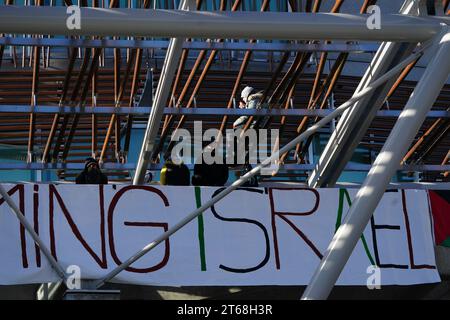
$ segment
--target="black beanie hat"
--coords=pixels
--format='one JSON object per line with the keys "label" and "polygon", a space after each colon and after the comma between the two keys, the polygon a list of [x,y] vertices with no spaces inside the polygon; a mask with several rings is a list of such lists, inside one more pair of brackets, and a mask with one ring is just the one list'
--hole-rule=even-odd
{"label": "black beanie hat", "polygon": [[90,157],[88,158],[86,158],[85,163],[85,168],[87,168],[89,164],[94,163],[98,164],[97,160],[93,159],[95,158]]}

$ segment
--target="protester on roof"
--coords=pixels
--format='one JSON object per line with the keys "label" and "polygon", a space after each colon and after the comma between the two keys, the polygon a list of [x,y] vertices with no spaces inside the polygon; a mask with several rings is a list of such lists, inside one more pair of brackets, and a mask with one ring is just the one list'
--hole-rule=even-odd
{"label": "protester on roof", "polygon": [[172,160],[167,160],[161,170],[160,175],[160,185],[190,186],[190,172],[188,167],[184,163],[176,164],[171,161]]}
{"label": "protester on roof", "polygon": [[[241,91],[241,98],[239,102],[239,108],[244,109],[255,109],[264,106],[261,100],[263,95],[262,91],[258,92],[254,92],[255,90],[253,87],[247,86]],[[242,129],[245,125],[250,116],[240,116],[233,124],[233,129]]]}
{"label": "protester on roof", "polygon": [[85,160],[85,167],[83,171],[76,177],[76,184],[108,184],[108,179],[106,175],[102,172],[96,159],[90,157]]}

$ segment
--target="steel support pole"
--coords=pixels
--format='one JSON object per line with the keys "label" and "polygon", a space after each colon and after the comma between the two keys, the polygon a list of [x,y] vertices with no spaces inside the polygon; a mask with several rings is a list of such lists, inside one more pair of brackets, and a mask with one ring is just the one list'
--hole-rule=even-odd
{"label": "steel support pole", "polygon": [[20,210],[4,188],[0,183],[0,194],[17,217],[21,223],[33,239],[48,260],[51,265],[58,275],[59,275],[65,282],[67,278],[66,274],[64,270],[52,255],[50,251],[40,238],[38,234],[34,230],[33,226],[28,222],[24,215]]}
{"label": "steel support pole", "polygon": [[356,244],[384,193],[393,175],[399,166],[403,156],[407,151],[426,116],[438,96],[450,73],[450,30],[449,26],[444,26],[443,31],[438,37],[437,51],[414,90],[382,149],[355,198],[343,222],[335,234],[309,285],[303,295],[302,299],[323,299],[327,298],[349,258]]}
{"label": "steel support pole", "polygon": [[66,21],[68,17],[65,7],[46,7],[1,6],[0,11],[0,32],[8,34],[22,34],[110,36],[208,38],[253,39],[316,40],[333,40],[402,41],[419,42],[434,37],[440,31],[440,22],[449,23],[450,17],[418,17],[394,14],[383,14],[382,28],[371,30],[367,28],[367,15],[315,13],[269,12],[212,12],[200,11],[128,9],[80,8],[81,28],[71,30],[67,28]]}
{"label": "steel support pole", "polygon": [[[181,55],[184,41],[184,38],[172,38],[169,44],[157,88],[153,105],[148,121],[139,157],[135,174],[133,178],[133,185],[143,184],[146,171],[151,158],[162,117],[164,113],[164,109],[170,94],[172,84]],[[184,0],[182,6],[183,10],[187,10],[189,6],[188,5],[190,0]]]}
{"label": "steel support pole", "polygon": [[158,237],[152,242],[147,245],[105,276],[94,284],[96,288],[100,288],[106,283],[154,248],[159,244],[168,238],[202,213],[209,208],[242,185],[247,181],[260,172],[261,169],[273,163],[278,161],[280,155],[292,149],[299,143],[307,139],[330,121],[339,116],[346,110],[362,98],[371,93],[395,75],[412,61],[422,54],[421,51],[412,55],[403,61],[398,65],[362,90],[354,94],[351,99],[340,106],[331,113],[319,121],[273,154],[259,165],[241,177],[214,197],[195,210],[167,231]]}

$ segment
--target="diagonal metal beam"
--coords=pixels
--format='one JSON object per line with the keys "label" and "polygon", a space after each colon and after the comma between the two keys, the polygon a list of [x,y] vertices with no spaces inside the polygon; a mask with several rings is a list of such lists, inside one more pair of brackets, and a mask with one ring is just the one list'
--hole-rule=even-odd
{"label": "diagonal metal beam", "polygon": [[[328,99],[332,92],[337,82],[349,55],[348,53],[340,53],[333,66],[329,74],[318,91],[317,88],[318,85],[315,81],[319,81],[323,70],[323,65],[326,61],[328,53],[323,51],[320,61],[311,93],[310,101],[307,108],[315,108],[318,101],[321,97],[323,91],[327,88],[326,92],[323,98],[319,109],[323,109],[328,102]],[[297,145],[294,154],[299,164],[303,159],[303,154],[308,148],[313,138],[312,136],[304,143]],[[377,0],[365,0],[360,10],[361,15],[362,14],[366,13],[369,6],[375,4]],[[308,120],[308,119],[304,117],[297,128],[297,133],[300,133],[304,130]],[[332,12],[333,13],[338,13],[344,1],[336,2]],[[283,162],[288,154],[283,154],[281,161]],[[317,117],[316,119],[313,121],[317,121]]]}
{"label": "diagonal metal beam", "polygon": [[[414,146],[403,159],[404,162],[410,154],[411,156],[411,151],[416,153],[410,163],[422,163],[430,154],[441,142],[445,138],[447,137],[450,130],[450,119],[443,119],[441,118],[436,120],[427,132],[418,140]],[[420,146],[421,147],[418,151],[417,148]]]}
{"label": "diagonal metal beam", "polygon": [[[436,136],[435,131],[439,131],[443,132],[447,131],[450,124],[449,119],[438,118],[431,125],[425,132],[415,143],[409,150],[402,160],[403,164],[407,162],[417,153],[419,148],[428,141],[428,144],[434,145],[436,141]],[[446,111],[450,111],[449,107]],[[420,158],[421,156],[415,157]]]}
{"label": "diagonal metal beam", "polygon": [[[89,57],[90,55],[88,49],[84,49],[84,55],[83,60],[80,68],[79,73],[72,92],[69,103],[72,105],[74,104],[78,97],[78,94],[84,78],[84,75],[88,67],[89,61]],[[52,162],[56,162],[60,151],[62,142],[65,137],[65,132],[70,120],[69,116],[64,116],[62,121],[60,127],[59,133],[53,150],[52,157]],[[77,116],[75,114],[74,118]]]}
{"label": "diagonal metal beam", "polygon": [[[38,89],[39,81],[39,76],[41,56],[41,47],[35,46],[33,53],[33,71],[32,80],[31,97],[31,101],[30,105],[35,107],[37,100]],[[35,138],[36,116],[31,112],[29,119],[29,126],[28,143],[27,162],[32,162],[34,157],[34,142]],[[37,0],[35,6],[41,6],[42,0]]]}
{"label": "diagonal metal beam", "polygon": [[427,112],[431,109],[450,73],[450,30],[449,26],[444,26],[441,34],[437,36],[435,45],[432,49],[437,51],[414,90],[382,149],[358,192],[343,222],[336,232],[302,297],[303,300],[318,299],[326,299],[339,277],[376,208],[408,148],[424,120]]}
{"label": "diagonal metal beam", "polygon": [[[66,98],[71,77],[72,77],[72,73],[77,55],[77,48],[73,47],[71,50],[69,61],[63,85],[62,94],[59,105],[62,106],[65,104]],[[42,162],[44,163],[48,162],[48,158],[53,140],[56,134],[57,128],[61,117],[59,113],[54,115],[54,116],[45,147],[43,153],[42,158]]]}
{"label": "diagonal metal beam", "polygon": [[[131,86],[131,91],[130,93],[128,107],[134,107],[134,99],[138,89],[139,85],[139,79],[141,71],[142,57],[142,51],[138,51],[136,58]],[[124,150],[124,154],[123,152],[124,157],[123,161],[126,161],[127,154],[129,149],[131,138],[131,132],[133,121],[133,115],[128,115],[125,126],[125,135]],[[116,142],[120,140],[122,136],[120,132],[122,130],[120,126],[116,125]],[[152,81],[152,77],[147,77],[145,81]],[[151,86],[151,83],[147,83],[146,86]]]}
{"label": "diagonal metal beam", "polygon": [[[446,155],[443,161],[442,161],[441,165],[443,165],[443,166],[450,162],[450,150],[449,150]],[[443,173],[443,175],[446,179],[450,174],[450,171],[447,171]]]}
{"label": "diagonal metal beam", "polygon": [[[169,45],[156,92],[152,110],[149,117],[140,153],[138,159],[137,168],[133,180],[134,185],[143,184],[146,171],[154,148],[155,142],[159,129],[164,110],[164,107],[169,97],[170,90],[181,55],[184,38],[172,38]],[[184,0],[180,5],[183,11],[193,7],[190,0]]]}
{"label": "diagonal metal beam", "polygon": [[[91,63],[87,76],[87,77],[82,90],[79,103],[79,106],[82,107],[86,104],[85,103],[88,91],[92,79],[95,74],[98,67],[99,60],[101,53],[101,49],[95,47]],[[80,118],[80,114],[75,114],[71,125],[70,130],[65,142],[62,155],[62,161],[65,162],[69,152],[71,144],[73,140],[78,124]]]}
{"label": "diagonal metal beam", "polygon": [[[134,58],[134,71],[132,80],[130,97],[128,106],[133,107],[133,100],[137,90],[140,73],[143,52],[142,48],[138,48],[131,51],[131,56],[128,62],[127,67],[122,85],[120,86],[119,73],[116,72],[117,66],[115,66],[115,106],[118,107],[120,106],[131,69]],[[120,159],[121,141],[121,123],[119,115],[112,115],[103,144],[99,159],[99,162],[103,162],[113,129],[114,129],[115,147],[115,154],[117,161],[125,159]],[[126,149],[127,151],[131,132],[132,117],[129,116],[126,123],[128,127],[126,131],[127,135],[126,141],[127,141]],[[120,57],[120,49],[114,49],[119,51],[115,53],[114,63],[117,64]],[[143,8],[148,9],[150,5],[150,1],[145,1]],[[119,7],[121,2],[115,1],[114,3],[115,7]]]}
{"label": "diagonal metal beam", "polygon": [[[319,84],[322,74],[323,70],[327,60],[328,52],[322,52],[311,92],[310,99],[308,105],[308,109],[314,108],[323,91],[328,86],[330,93],[333,88],[334,84],[327,85],[335,79],[336,82],[339,74],[342,69],[346,59],[348,55],[340,54],[325,80],[319,88]],[[331,13],[337,13],[339,12],[344,1],[342,0],[336,0],[334,5],[331,10]],[[308,119],[307,117],[304,117],[297,128],[297,133],[299,134],[305,130]],[[288,155],[288,153],[284,153],[280,158],[280,162],[283,163]],[[301,145],[300,144],[296,146],[296,148],[293,154],[297,155]],[[361,13],[365,12],[366,1],[361,9]],[[284,129],[284,124],[285,120],[282,119],[282,128],[280,129]],[[307,140],[311,142],[312,136]],[[330,43],[330,41],[325,41],[326,44]],[[289,107],[286,103],[285,108]],[[292,91],[291,95],[295,94]],[[342,67],[339,69],[340,64]],[[302,143],[303,146],[306,143]]]}
{"label": "diagonal metal beam", "polygon": [[[91,155],[93,158],[97,158],[96,153],[97,155],[97,147],[98,141],[97,137],[98,131],[98,126],[97,115],[93,114],[91,116]],[[86,80],[91,81],[92,85],[91,94],[91,98],[92,104],[95,108],[97,104],[98,84],[98,69],[97,67],[91,79]],[[115,72],[119,71],[118,77],[120,75],[120,60],[117,63],[117,58],[114,62],[114,70]],[[92,7],[99,7],[99,0],[92,0]],[[114,52],[115,56],[118,53],[120,58],[120,49],[115,49]],[[95,55],[96,51],[94,50],[93,54]],[[118,70],[116,69],[118,66]]]}
{"label": "diagonal metal beam", "polygon": [[[339,121],[337,126],[326,146],[318,162],[317,167],[309,178],[308,183],[311,187],[331,187],[335,184],[342,172],[346,164],[351,158],[354,152],[374,118],[377,111],[383,104],[390,89],[396,81],[392,79],[383,86],[379,88],[370,96],[366,97],[360,101],[352,108],[345,112]],[[412,52],[417,43],[403,43],[383,42],[362,79],[356,91],[358,91],[364,88],[380,75],[393,67],[406,56]],[[412,0],[406,0],[400,12],[406,15],[418,14],[419,7],[416,7],[422,3]]]}
{"label": "diagonal metal beam", "polygon": [[[130,56],[125,72],[124,76],[121,83],[117,96],[115,100],[115,106],[116,108],[120,107],[121,102],[123,98],[124,93],[131,71],[133,63],[138,63],[134,65],[141,67],[139,62],[142,56],[142,49],[133,49]],[[111,117],[103,143],[99,159],[99,163],[104,161],[110,138],[115,127],[117,121],[118,115],[114,114]],[[139,58],[135,62],[135,57]]]}
{"label": "diagonal metal beam", "polygon": [[[329,100],[328,99],[332,93],[335,86],[336,85],[341,73],[342,72],[348,56],[348,53],[341,53],[336,60],[334,64],[330,73],[326,79],[323,86],[321,88],[320,93],[318,93],[317,98],[309,108],[315,108],[316,104],[321,96],[322,90],[326,90],[321,102],[319,109],[323,109],[327,104]],[[300,148],[306,150],[311,142],[313,137],[310,137],[306,142],[301,145],[297,145],[294,154],[297,158],[298,162],[302,161],[302,157],[303,157],[300,153]],[[297,128],[297,133],[302,132],[308,120],[304,118],[302,120]],[[282,155],[282,161],[283,161],[288,154]],[[317,121],[317,117],[316,119],[313,121]]]}

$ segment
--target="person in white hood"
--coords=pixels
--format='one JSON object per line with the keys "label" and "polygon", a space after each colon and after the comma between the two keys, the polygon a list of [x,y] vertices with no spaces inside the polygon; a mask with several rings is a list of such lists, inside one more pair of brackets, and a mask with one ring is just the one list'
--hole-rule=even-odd
{"label": "person in white hood", "polygon": [[[241,98],[239,104],[239,108],[244,109],[242,108],[251,109],[259,108],[261,101],[262,96],[262,92],[253,93],[255,89],[253,87],[247,86],[242,90],[241,94]],[[240,116],[233,124],[233,128],[236,129],[243,128],[249,118],[249,116]]]}

